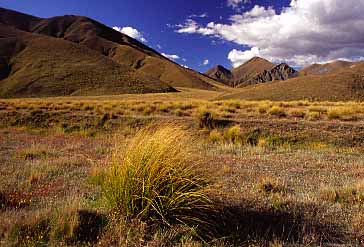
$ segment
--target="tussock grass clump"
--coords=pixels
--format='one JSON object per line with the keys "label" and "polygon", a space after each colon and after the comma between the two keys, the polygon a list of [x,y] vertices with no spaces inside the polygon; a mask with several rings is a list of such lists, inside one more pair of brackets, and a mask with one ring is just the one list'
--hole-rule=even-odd
{"label": "tussock grass clump", "polygon": [[32,217],[19,217],[14,219],[13,225],[9,227],[9,232],[6,237],[8,242],[13,244],[8,246],[25,246],[23,247],[33,246],[96,246],[94,244],[99,238],[103,229],[107,225],[107,220],[105,216],[96,212],[84,209],[81,209],[80,198],[76,197],[66,198],[62,205],[55,205],[55,208],[32,211]]}
{"label": "tussock grass clump", "polygon": [[329,119],[338,119],[346,121],[350,121],[358,119],[357,118],[357,116],[353,108],[349,107],[332,107],[334,108],[330,108],[327,113]]}
{"label": "tussock grass clump", "polygon": [[242,144],[244,139],[242,131],[239,125],[236,125],[231,127],[225,131],[224,136],[225,140],[233,143],[237,143]]}
{"label": "tussock grass clump", "polygon": [[301,109],[293,109],[289,111],[289,115],[296,118],[304,118],[306,115],[305,111]]}
{"label": "tussock grass clump", "polygon": [[320,194],[322,199],[333,202],[337,203],[350,204],[362,204],[364,201],[364,182],[361,182],[356,184],[339,188],[325,188],[321,189],[321,193]]}
{"label": "tussock grass clump", "polygon": [[259,114],[263,114],[267,113],[268,109],[269,111],[270,106],[267,104],[262,104],[258,106],[257,111]]}
{"label": "tussock grass clump", "polygon": [[288,191],[286,185],[281,181],[276,178],[268,177],[262,177],[259,182],[258,187],[259,191],[266,193],[284,193]]}
{"label": "tussock grass clump", "polygon": [[287,114],[286,113],[284,109],[284,108],[278,106],[274,106],[270,109],[269,109],[268,113],[273,116],[282,117],[286,117]]}
{"label": "tussock grass clump", "polygon": [[319,106],[312,106],[308,107],[309,112],[315,112],[321,114],[319,115],[326,113],[328,112],[326,111],[328,111],[326,107],[318,105]]}
{"label": "tussock grass clump", "polygon": [[46,146],[36,144],[32,144],[32,146],[19,152],[18,157],[19,158],[26,160],[46,159],[50,157],[56,157],[57,155],[57,153],[53,150]]}
{"label": "tussock grass clump", "polygon": [[215,129],[211,131],[209,135],[209,140],[214,143],[222,142],[220,141],[223,140],[223,136],[219,130]]}
{"label": "tussock grass clump", "polygon": [[318,112],[308,112],[308,113],[305,117],[306,119],[311,121],[320,120],[321,118],[321,114]]}
{"label": "tussock grass clump", "polygon": [[205,188],[207,180],[197,163],[193,161],[191,153],[191,139],[187,133],[179,127],[174,127],[171,125],[159,126],[156,130],[148,129],[144,129],[138,132],[123,153],[116,149],[113,155],[112,166],[106,176],[106,181],[103,186],[107,201],[116,214],[130,218],[136,218],[148,221],[153,221],[169,225],[175,223],[189,224],[200,223],[203,219],[198,214],[212,208],[208,197]]}
{"label": "tussock grass clump", "polygon": [[200,128],[207,128],[211,129],[214,127],[216,120],[216,114],[213,112],[205,108],[199,108],[196,113],[196,118],[198,122]]}

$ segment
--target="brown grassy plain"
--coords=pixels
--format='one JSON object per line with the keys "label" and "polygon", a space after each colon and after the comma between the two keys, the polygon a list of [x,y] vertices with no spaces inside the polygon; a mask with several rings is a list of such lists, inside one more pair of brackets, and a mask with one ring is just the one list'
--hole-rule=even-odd
{"label": "brown grassy plain", "polygon": [[[0,100],[1,127],[0,134],[0,246],[345,246],[359,246],[364,244],[364,168],[364,133],[361,126],[364,118],[364,105],[356,102],[312,102],[304,101],[282,102],[260,101],[214,101],[215,92],[192,91],[179,94],[130,95],[106,97],[59,98]],[[204,219],[206,224],[198,224],[193,227],[179,224],[159,225],[137,217],[126,218],[115,215],[105,201],[102,186],[105,172],[111,164],[113,152],[123,150],[138,130],[153,123],[159,125],[166,122],[174,123],[193,136],[191,159],[202,166],[210,179],[207,190],[214,209]]]}

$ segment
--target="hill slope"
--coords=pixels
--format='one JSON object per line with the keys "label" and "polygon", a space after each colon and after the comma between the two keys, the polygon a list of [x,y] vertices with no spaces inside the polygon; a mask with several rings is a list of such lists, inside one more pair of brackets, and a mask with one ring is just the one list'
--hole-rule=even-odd
{"label": "hill slope", "polygon": [[247,86],[248,85],[252,85],[256,84],[269,82],[274,81],[281,81],[288,80],[288,79],[296,77],[298,73],[292,68],[286,64],[284,63],[283,63],[276,66],[269,70],[265,70],[254,77],[246,81],[239,85],[239,87]]}
{"label": "hill slope", "polygon": [[234,86],[234,77],[230,70],[227,69],[221,65],[218,65],[204,73],[208,76],[212,78],[225,84],[230,86]]}
{"label": "hill slope", "polygon": [[308,66],[304,68],[299,71],[299,74],[303,76],[310,75],[320,75],[325,74],[332,73],[339,70],[344,68],[348,68],[355,64],[356,63],[352,62],[338,60],[331,63],[323,64],[313,64]]}
{"label": "hill slope", "polygon": [[259,57],[254,57],[245,63],[236,68],[233,69],[232,72],[236,81],[236,85],[242,84],[246,84],[244,83],[250,81],[259,74],[263,73],[265,70],[269,70],[273,68],[275,65],[267,60]]}
{"label": "hill slope", "polygon": [[119,64],[112,60],[86,47],[59,39],[20,31],[0,23],[0,55],[1,59],[0,66],[0,97],[36,97],[53,96],[76,95],[94,95],[109,94],[132,93],[167,92],[176,91],[173,88],[157,79],[153,78],[134,70],[127,66]]}
{"label": "hill slope", "polygon": [[186,69],[164,57],[154,50],[137,41],[90,18],[70,15],[45,19],[27,15],[10,10],[0,8],[0,23],[28,32],[45,35],[79,44],[89,48],[108,58],[113,60],[121,65],[125,65],[139,72],[138,74],[146,76],[175,87],[186,87],[204,89],[214,89],[220,86],[217,82],[194,71]]}
{"label": "hill slope", "polygon": [[243,88],[239,92],[224,96],[224,99],[229,99],[234,98],[256,100],[299,100],[304,99],[326,101],[364,100],[364,61],[355,65],[337,72],[325,75],[313,75],[298,77],[284,81],[278,81],[255,85]]}
{"label": "hill slope", "polygon": [[272,81],[277,80],[286,80],[290,78],[295,77],[297,74],[295,70],[286,64],[275,65],[267,60],[259,57],[254,57],[245,63],[236,68],[231,71],[227,69],[220,65],[213,68],[206,72],[205,74],[212,78],[225,84],[234,87],[244,87],[250,85]]}

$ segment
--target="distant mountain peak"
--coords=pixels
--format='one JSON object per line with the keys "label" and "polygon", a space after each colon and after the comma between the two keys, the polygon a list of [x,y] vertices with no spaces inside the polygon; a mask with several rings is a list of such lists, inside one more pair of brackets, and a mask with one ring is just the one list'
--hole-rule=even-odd
{"label": "distant mountain peak", "polygon": [[227,69],[222,65],[218,65],[216,66],[215,67],[215,68],[225,70],[229,70]]}
{"label": "distant mountain peak", "polygon": [[256,56],[252,58],[245,63],[248,63],[260,61],[270,62],[266,59],[258,56]]}
{"label": "distant mountain peak", "polygon": [[206,72],[204,73],[208,76],[225,84],[232,86],[230,83],[233,79],[233,75],[230,70],[221,65],[217,65]]}
{"label": "distant mountain peak", "polygon": [[283,63],[276,65],[265,59],[260,57],[254,57],[249,60],[243,64],[238,67],[231,70],[231,71],[220,65],[218,65],[206,72],[205,74],[212,78],[230,86],[237,87],[235,86],[241,87],[253,84],[262,83],[270,81],[281,80],[286,80],[291,78],[297,76],[297,71],[285,63]]}
{"label": "distant mountain peak", "polygon": [[279,80],[283,81],[297,76],[297,71],[285,63],[280,63],[282,64],[277,65],[270,70],[266,70],[262,73],[259,74],[248,83],[252,84],[261,83],[272,81]]}

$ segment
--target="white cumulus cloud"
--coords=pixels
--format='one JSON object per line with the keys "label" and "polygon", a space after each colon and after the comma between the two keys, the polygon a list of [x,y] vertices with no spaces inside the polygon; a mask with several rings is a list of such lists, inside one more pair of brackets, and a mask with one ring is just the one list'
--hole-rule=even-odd
{"label": "white cumulus cloud", "polygon": [[208,14],[207,13],[204,13],[200,14],[193,14],[188,17],[190,18],[204,18],[208,17]]}
{"label": "white cumulus cloud", "polygon": [[181,64],[181,66],[187,69],[190,69],[187,65]]}
{"label": "white cumulus cloud", "polygon": [[209,60],[207,59],[205,59],[202,64],[205,66],[207,66],[209,64]]}
{"label": "white cumulus cloud", "polygon": [[259,48],[255,47],[252,48],[252,49],[244,51],[241,51],[234,49],[228,54],[228,59],[231,61],[234,68],[239,66],[244,63],[250,59],[254,57],[260,56],[260,53]]}
{"label": "white cumulus cloud", "polygon": [[209,28],[206,28],[199,26],[197,22],[192,19],[187,19],[185,23],[180,25],[177,25],[178,29],[177,28],[176,32],[181,33],[188,33],[190,34],[195,33],[199,33],[203,35],[213,35],[214,33],[214,31]]}
{"label": "white cumulus cloud", "polygon": [[227,0],[227,6],[230,7],[235,8],[233,9],[238,8],[240,8],[238,7],[242,4],[245,4],[250,3],[250,0]]}
{"label": "white cumulus cloud", "polygon": [[163,55],[163,56],[171,60],[176,60],[180,59],[180,56],[173,54],[160,53]]}
{"label": "white cumulus cloud", "polygon": [[[271,7],[266,7],[257,5],[249,11],[231,16],[228,24],[210,22],[206,25],[201,25],[195,21],[189,19],[182,25],[178,26],[176,32],[181,33],[196,33],[202,35],[215,37],[241,45],[243,50],[232,50],[227,56],[235,67],[253,56],[258,55],[277,63],[286,62],[294,66],[303,66],[308,64],[342,59],[354,60],[364,55],[364,0],[291,0],[290,5],[278,13]],[[231,7],[242,2],[238,0],[231,0]],[[250,47],[246,52],[246,47]]]}
{"label": "white cumulus cloud", "polygon": [[143,36],[141,32],[140,32],[136,29],[132,27],[120,27],[114,26],[113,29],[124,34],[128,35],[128,36],[138,40],[142,42],[146,43],[147,41]]}

